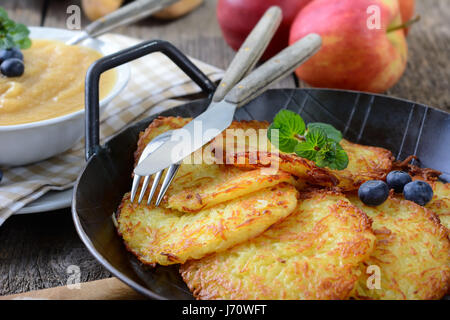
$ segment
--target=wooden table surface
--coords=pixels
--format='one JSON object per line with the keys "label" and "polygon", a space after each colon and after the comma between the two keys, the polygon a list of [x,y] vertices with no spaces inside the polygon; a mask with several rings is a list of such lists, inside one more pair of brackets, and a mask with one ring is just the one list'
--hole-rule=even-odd
{"label": "wooden table surface", "polygon": [[[89,253],[76,234],[69,209],[35,214],[12,216],[0,229],[0,295],[11,294],[66,284],[71,274],[69,267],[75,265],[81,269],[81,282],[105,278],[112,276]],[[421,21],[413,27],[408,38],[409,50],[409,57],[407,69],[400,82],[387,93],[391,95],[412,100],[449,111],[450,105],[450,0],[416,0],[417,6],[416,10],[422,17]],[[194,12],[180,19],[169,22],[147,19],[132,26],[118,28],[116,32],[146,40],[151,39],[163,39],[171,42],[187,54],[221,68],[226,68],[234,54],[222,38],[215,14],[216,0],[205,0],[204,4]],[[66,28],[66,8],[78,1],[46,0],[1,0],[0,5],[6,9],[12,18],[28,25]],[[295,80],[291,77],[278,84],[279,87],[295,87]],[[86,26],[87,20],[83,18],[82,23]],[[300,82],[301,87],[306,86]]]}

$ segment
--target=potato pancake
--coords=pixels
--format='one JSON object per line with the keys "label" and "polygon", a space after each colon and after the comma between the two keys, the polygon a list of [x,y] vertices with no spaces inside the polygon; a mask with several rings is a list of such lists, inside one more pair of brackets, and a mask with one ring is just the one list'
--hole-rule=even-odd
{"label": "potato pancake", "polygon": [[[224,155],[225,161],[241,167],[253,168],[263,166],[269,163],[277,163],[280,169],[290,173],[313,185],[329,187],[335,186],[344,191],[357,190],[360,185],[366,181],[376,179],[383,179],[391,171],[393,158],[391,152],[386,149],[352,143],[342,138],[340,144],[349,156],[349,163],[347,168],[343,170],[335,170],[317,167],[314,162],[300,157],[295,154],[283,153],[276,149],[266,138],[267,129],[270,125],[267,121],[249,121],[233,122],[223,135],[213,141],[215,151]],[[248,138],[255,130],[260,134],[255,138]]]}
{"label": "potato pancake", "polygon": [[[268,169],[262,169],[250,170],[214,163],[214,155],[206,146],[190,159],[191,163],[195,160],[200,159],[198,164],[183,163],[180,168],[171,184],[161,205],[166,208],[169,208],[184,212],[196,212],[202,209],[208,208],[220,203],[225,202],[268,187],[271,187],[283,182],[296,183],[290,174],[281,171],[273,172]],[[135,157],[136,163],[146,145],[156,136],[169,130],[176,129],[181,127],[191,120],[190,118],[170,117],[159,117],[153,121],[143,133],[141,133]]]}
{"label": "potato pancake", "polygon": [[[375,249],[371,256],[362,265],[362,275],[352,296],[359,299],[439,299],[443,297],[449,288],[450,282],[450,242],[448,238],[448,231],[441,224],[433,212],[413,202],[390,196],[383,204],[375,207],[370,207],[363,204],[356,195],[348,195],[349,200],[365,212],[373,221],[372,227],[377,239]],[[366,271],[368,266],[374,266],[379,269],[379,288],[375,287],[376,281],[376,274],[367,274]],[[368,280],[373,286],[368,286]]]}
{"label": "potato pancake", "polygon": [[138,257],[143,263],[167,265],[179,263],[183,263],[188,259],[198,259],[208,254],[225,250],[232,246],[243,242],[260,234],[274,223],[289,215],[296,208],[298,192],[292,185],[284,183],[277,186],[265,189],[252,193],[195,213],[184,213],[162,207],[149,206],[130,202],[128,192],[124,197],[118,211],[118,232],[123,237],[126,247]]}
{"label": "potato pancake", "polygon": [[303,193],[294,212],[282,221],[273,225],[261,235],[226,251],[208,256],[199,260],[192,260],[180,266],[181,275],[196,298],[201,299],[344,299],[348,298],[358,279],[359,264],[370,255],[374,247],[375,237],[371,230],[370,221],[364,213],[352,204],[339,192],[317,191]]}

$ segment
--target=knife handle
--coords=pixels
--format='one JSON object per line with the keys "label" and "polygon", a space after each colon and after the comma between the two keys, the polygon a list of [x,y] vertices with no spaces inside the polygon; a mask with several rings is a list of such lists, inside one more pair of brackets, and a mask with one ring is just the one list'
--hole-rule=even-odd
{"label": "knife handle", "polygon": [[276,55],[266,62],[237,84],[225,97],[226,101],[240,106],[244,104],[262,93],[273,83],[288,75],[320,49],[322,41],[318,34],[311,33],[299,40]]}
{"label": "knife handle", "polygon": [[213,101],[217,102],[222,100],[225,96],[235,84],[251,71],[262,55],[273,37],[281,22],[282,18],[282,10],[276,6],[271,6],[265,13],[243,43],[229,66],[213,97]]}

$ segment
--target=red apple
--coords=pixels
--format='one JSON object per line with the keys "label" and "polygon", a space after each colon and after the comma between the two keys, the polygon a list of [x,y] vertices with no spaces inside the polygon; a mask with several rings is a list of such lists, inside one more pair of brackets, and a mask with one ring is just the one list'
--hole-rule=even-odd
{"label": "red apple", "polygon": [[217,7],[217,17],[224,37],[226,41],[234,50],[238,50],[250,32],[268,8],[274,5],[278,6],[282,9],[283,17],[282,22],[273,39],[266,50],[262,58],[264,61],[288,46],[289,33],[290,27],[296,15],[310,0],[219,0]]}
{"label": "red apple", "polygon": [[[308,34],[313,32],[322,35],[322,48],[309,60],[296,70],[296,75],[311,86],[375,92],[382,92],[388,89],[397,82],[405,70],[407,59],[407,46],[403,29],[387,32],[389,28],[400,25],[401,20],[398,2],[390,0],[315,0],[304,8],[297,16],[291,28],[290,39],[291,44]],[[379,25],[375,24],[374,8],[379,14]]]}
{"label": "red apple", "polygon": [[[415,8],[415,0],[398,0],[399,2],[400,12],[402,20],[403,23],[407,22],[412,19],[414,14]],[[407,36],[409,29],[409,28],[407,28],[403,30]]]}

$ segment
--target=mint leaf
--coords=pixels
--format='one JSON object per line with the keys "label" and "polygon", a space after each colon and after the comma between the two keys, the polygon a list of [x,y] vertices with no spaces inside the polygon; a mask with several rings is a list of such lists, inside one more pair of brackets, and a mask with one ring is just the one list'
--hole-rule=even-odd
{"label": "mint leaf", "polygon": [[313,123],[309,123],[307,127],[308,127],[308,130],[312,130],[314,128],[319,128],[323,130],[329,139],[331,139],[339,143],[342,139],[342,133],[331,125],[324,123],[317,122]]}
{"label": "mint leaf", "polygon": [[334,141],[331,140],[327,142],[325,146],[320,149],[317,153],[316,158],[316,165],[320,167],[330,167],[332,164],[334,160],[335,149],[334,145],[335,145]]}
{"label": "mint leaf", "polygon": [[315,146],[316,147],[321,148],[326,145],[327,141],[327,136],[325,132],[325,131],[320,128],[316,127],[309,130],[308,131],[306,135],[306,141]]}
{"label": "mint leaf", "polygon": [[0,38],[0,49],[6,48],[10,48],[14,46],[14,41],[8,37],[4,38]]}
{"label": "mint leaf", "polygon": [[[304,134],[306,127],[304,122],[302,118],[297,114],[291,111],[287,110],[280,110],[275,117],[267,133],[269,139],[280,151],[290,153],[294,152],[295,146],[297,145],[298,141],[296,137]],[[274,136],[274,132],[278,132],[276,136]]]}
{"label": "mint leaf", "polygon": [[302,135],[304,134],[306,127],[304,122],[300,115],[294,112],[287,110],[283,110],[279,111],[272,122],[277,125],[278,128],[281,128],[283,133],[289,135],[296,135],[294,134]]}
{"label": "mint leaf", "polygon": [[305,158],[309,160],[315,161],[316,155],[317,155],[317,151],[315,148],[314,144],[305,141],[305,142],[298,143],[295,148],[295,153],[299,156],[303,158]]}
{"label": "mint leaf", "polygon": [[294,152],[295,146],[296,146],[298,142],[299,141],[294,138],[287,137],[281,133],[281,129],[276,127],[274,123],[272,123],[269,127],[267,133],[268,138],[271,143],[281,151],[283,152],[290,153]]}
{"label": "mint leaf", "polygon": [[30,38],[26,38],[19,41],[16,41],[16,44],[22,49],[27,49],[31,47],[32,43],[31,39]]}
{"label": "mint leaf", "polygon": [[342,170],[346,168],[347,168],[349,161],[348,155],[347,154],[343,148],[338,144],[337,143],[335,151],[334,160],[332,164],[330,166],[331,169],[338,170]]}

